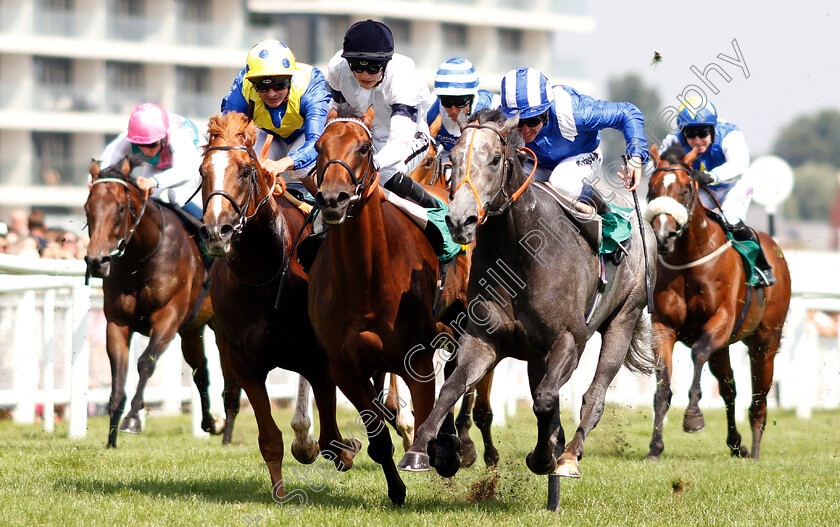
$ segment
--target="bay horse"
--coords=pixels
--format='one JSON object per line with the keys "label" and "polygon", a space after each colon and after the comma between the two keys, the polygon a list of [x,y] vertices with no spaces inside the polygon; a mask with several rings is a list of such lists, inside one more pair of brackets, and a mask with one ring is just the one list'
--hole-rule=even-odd
{"label": "bay horse", "polygon": [[[790,273],[781,250],[769,234],[759,233],[761,247],[777,278],[776,284],[762,289],[749,288],[741,256],[727,241],[725,232],[700,201],[698,184],[691,177],[691,165],[697,154],[695,150],[687,153],[680,146],[670,148],[660,157],[655,147],[651,153],[656,166],[650,180],[646,218],[653,226],[659,254],[654,300],[653,328],[656,339],[655,353],[661,362],[657,374],[657,387],[654,397],[654,425],[648,459],[657,460],[664,448],[662,427],[671,399],[672,354],[675,342],[679,341],[690,347],[694,370],[683,427],[686,432],[699,432],[706,425],[698,405],[701,395],[700,379],[703,366],[706,362],[719,383],[720,394],[725,403],[728,427],[726,442],[733,456],[759,458],[760,441],[766,422],[766,397],[772,383],[774,358],[779,346],[791,296]],[[752,394],[749,414],[753,437],[751,454],[743,445],[735,423],[735,386],[729,355],[729,345],[743,340],[749,350],[752,378]]]}
{"label": "bay horse", "polygon": [[435,344],[441,336],[442,326],[436,321],[456,299],[460,286],[457,282],[458,273],[448,272],[441,291],[437,282],[441,276],[441,264],[431,245],[419,227],[401,211],[384,199],[374,165],[372,137],[370,127],[374,114],[372,106],[361,116],[341,116],[331,109],[325,130],[317,142],[316,205],[329,229],[310,270],[309,313],[317,339],[327,352],[333,377],[337,385],[360,413],[369,441],[368,454],[384,469],[390,501],[399,505],[404,504],[406,491],[392,458],[393,444],[384,426],[377,393],[371,378],[375,373],[383,371],[399,374],[410,389],[417,425],[425,421],[433,405],[435,393],[433,358]]}
{"label": "bay horse", "polygon": [[[92,179],[85,209],[90,238],[85,259],[90,276],[103,278],[104,312],[107,321],[106,348],[111,367],[112,384],[108,409],[110,418],[107,446],[116,448],[118,431],[141,433],[139,412],[144,406],[143,393],[149,378],[153,373],[158,360],[176,334],[180,334],[183,357],[192,369],[194,382],[200,394],[203,430],[214,434],[223,433],[223,444],[230,443],[235,414],[226,404],[226,419],[223,426],[210,415],[208,393],[209,379],[203,341],[204,328],[209,322],[212,328],[213,308],[209,298],[202,290],[207,278],[204,262],[198,247],[185,226],[175,213],[155,200],[150,200],[134,183],[129,174],[142,161],[126,158],[117,165],[101,169],[96,161],[90,165]],[[125,389],[130,339],[135,332],[145,335],[151,340],[137,362],[139,381],[128,413],[119,427],[126,401]],[[237,390],[223,365],[226,394]]]}
{"label": "bay horse", "polygon": [[[471,116],[472,123],[461,117],[462,134],[450,153],[453,164],[452,179],[454,194],[447,219],[455,242],[475,242],[469,287],[469,320],[457,348],[457,366],[442,386],[437,403],[427,421],[418,428],[414,444],[400,463],[401,468],[435,468],[442,476],[451,476],[459,469],[459,461],[450,441],[437,432],[450,406],[506,356],[526,361],[538,431],[537,444],[525,461],[533,473],[578,477],[584,440],[602,416],[606,391],[622,364],[634,371],[650,372],[653,360],[645,350],[650,331],[643,313],[646,303],[644,254],[639,229],[651,227],[634,220],[630,253],[622,260],[599,302],[593,302],[599,289],[601,260],[564,213],[553,192],[524,174],[518,150],[524,143],[517,130],[518,116],[507,118],[500,111],[484,109]],[[559,391],[577,367],[587,341],[597,330],[601,335],[602,343],[596,373],[583,399],[580,424],[568,445],[559,418]],[[655,256],[650,246],[649,257]]]}
{"label": "bay horse", "polygon": [[312,385],[320,419],[320,439],[318,443],[308,437],[309,420],[301,403],[301,394],[308,396],[308,384],[301,384],[293,425],[296,436],[292,446],[293,456],[302,463],[313,463],[320,452],[341,470],[349,470],[360,445],[342,441],[335,419],[336,393],[324,351],[319,348],[309,320],[307,307],[309,280],[296,258],[291,258],[289,272],[284,278],[281,303],[275,308],[284,263],[291,251],[294,237],[304,227],[304,214],[283,198],[273,196],[275,181],[263,168],[255,151],[256,127],[248,117],[240,113],[211,116],[208,125],[209,138],[201,166],[204,225],[200,232],[209,253],[215,257],[211,277],[211,294],[216,310],[216,333],[222,360],[229,365],[252,405],[258,426],[260,450],[270,473],[274,499],[286,496],[282,476],[283,436],[273,419],[265,382],[268,372],[276,367],[297,372]]}

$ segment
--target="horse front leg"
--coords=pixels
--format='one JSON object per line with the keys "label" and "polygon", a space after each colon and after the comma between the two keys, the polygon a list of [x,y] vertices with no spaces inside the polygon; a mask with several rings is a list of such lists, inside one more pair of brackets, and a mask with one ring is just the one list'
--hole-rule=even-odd
{"label": "horse front leg", "polygon": [[741,445],[742,438],[736,427],[735,400],[737,395],[733,371],[731,367],[728,345],[712,354],[709,360],[710,370],[718,380],[719,392],[724,401],[727,419],[727,438],[726,442],[732,456],[746,457],[750,454],[747,449]]}
{"label": "horse front leg", "polygon": [[236,379],[230,357],[230,345],[217,331],[216,336],[216,341],[220,356],[220,363],[224,382],[223,397],[223,404],[225,411],[225,419],[224,428],[222,434],[222,445],[228,445],[231,443],[234,424],[235,420],[240,408],[240,402],[242,390]]}
{"label": "horse front leg", "polygon": [[469,434],[472,423],[471,416],[473,409],[475,398],[475,388],[464,394],[459,412],[455,422],[455,428],[461,444],[459,451],[459,455],[461,458],[461,467],[466,468],[473,465],[477,457],[477,452],[474,443]]}
{"label": "horse front leg", "polygon": [[488,468],[497,466],[499,459],[499,454],[493,442],[492,438],[491,427],[493,419],[493,413],[490,404],[490,395],[494,372],[490,371],[476,386],[476,397],[473,413],[476,425],[481,432],[485,450],[484,457],[485,463]]}
{"label": "horse front leg", "polygon": [[673,350],[676,340],[676,334],[674,330],[659,323],[653,323],[654,345],[654,354],[656,366],[656,388],[654,394],[654,422],[652,436],[649,446],[650,450],[645,459],[656,462],[664,449],[663,434],[664,421],[671,402],[672,394],[671,383],[673,355]]}
{"label": "horse front leg", "polygon": [[108,408],[109,416],[109,429],[107,443],[107,448],[117,448],[118,427],[123,413],[126,401],[125,388],[128,364],[129,344],[131,332],[128,326],[121,326],[109,321],[106,327],[106,347],[111,369],[112,384]]}
{"label": "horse front leg", "polygon": [[700,384],[703,366],[707,363],[713,352],[726,346],[733,322],[730,318],[728,311],[722,310],[716,313],[704,326],[701,336],[693,345],[691,349],[691,355],[694,367],[692,383],[689,390],[689,401],[684,415],[683,430],[689,433],[701,432],[705,427],[704,417],[699,407],[699,402],[702,396],[701,384]]}
{"label": "horse front leg", "polygon": [[299,380],[294,414],[291,422],[291,426],[294,432],[294,437],[291,448],[293,456],[296,460],[303,464],[310,464],[315,461],[320,450],[318,443],[309,433],[311,422],[308,412],[310,385],[303,375],[299,375]]}
{"label": "horse front leg", "polygon": [[571,332],[563,331],[555,340],[544,362],[532,360],[528,366],[529,378],[533,399],[533,412],[537,418],[538,436],[534,450],[526,456],[526,463],[529,469],[536,474],[547,474],[554,472],[574,477],[579,477],[574,466],[560,467],[556,456],[558,448],[558,439],[562,431],[559,416],[559,390],[568,380],[577,366],[581,350]]}
{"label": "horse front leg", "polygon": [[177,329],[178,323],[174,313],[169,311],[165,313],[159,312],[153,315],[149,344],[138,359],[137,367],[138,371],[138,382],[135,394],[132,399],[130,408],[120,427],[120,431],[131,433],[140,433],[142,429],[139,413],[144,407],[144,391],[149,379],[154,372],[158,359],[173,339]]}
{"label": "horse front leg", "polygon": [[[416,430],[414,442],[398,464],[400,470],[413,471],[429,470],[432,462],[436,462],[436,470],[444,477],[455,473],[460,465],[457,455],[458,445],[449,441],[445,444],[437,444],[437,435],[444,420],[457,400],[463,396],[468,386],[472,386],[494,367],[497,361],[497,353],[495,347],[466,333],[460,340],[457,349],[457,366],[443,384],[437,401],[427,419],[423,420]],[[418,414],[417,423],[421,422]],[[412,382],[423,381],[417,379]]]}

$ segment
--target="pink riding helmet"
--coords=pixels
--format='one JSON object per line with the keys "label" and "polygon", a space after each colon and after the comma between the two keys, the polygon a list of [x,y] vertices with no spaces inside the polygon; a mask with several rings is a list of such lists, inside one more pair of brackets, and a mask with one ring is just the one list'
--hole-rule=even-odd
{"label": "pink riding helmet", "polygon": [[159,106],[153,103],[143,103],[134,108],[130,116],[128,127],[128,133],[127,138],[129,142],[136,144],[151,144],[166,137],[169,126],[169,117],[166,111]]}

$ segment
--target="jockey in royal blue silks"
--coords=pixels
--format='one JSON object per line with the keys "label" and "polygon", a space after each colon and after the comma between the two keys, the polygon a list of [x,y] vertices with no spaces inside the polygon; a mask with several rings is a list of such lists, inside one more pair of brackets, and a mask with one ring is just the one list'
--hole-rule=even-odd
{"label": "jockey in royal blue silks", "polygon": [[[760,250],[760,243],[756,233],[743,222],[752,199],[753,185],[747,171],[750,161],[749,151],[743,134],[737,126],[731,123],[718,119],[717,110],[711,102],[696,97],[688,99],[680,106],[678,116],[678,130],[668,135],[660,147],[661,153],[675,144],[681,144],[686,151],[696,149],[698,154],[692,166],[694,170],[692,177],[700,183],[707,192],[700,192],[699,197],[705,207],[715,210],[720,203],[720,211],[736,241],[751,241],[756,243]],[[755,263],[759,276],[759,287],[775,284],[775,278],[763,252],[759,250]]]}
{"label": "jockey in royal blue silks", "polygon": [[314,165],[317,158],[314,145],[323,132],[331,96],[326,86],[325,76],[318,68],[296,61],[292,51],[283,43],[276,40],[265,40],[252,47],[248,54],[245,67],[239,73],[221,104],[222,113],[234,111],[248,115],[258,127],[255,150],[260,153],[269,133],[274,136],[267,158],[260,164],[271,175],[277,177],[288,172],[292,180],[302,180]]}
{"label": "jockey in royal blue silks", "polygon": [[[599,215],[605,217],[612,212],[608,202],[593,185],[602,161],[599,130],[607,128],[619,129],[623,134],[627,145],[626,152],[630,157],[622,175],[628,188],[636,189],[641,176],[641,168],[648,158],[647,144],[644,133],[644,119],[640,110],[632,103],[597,100],[568,86],[549,84],[548,79],[540,71],[529,68],[510,70],[504,77],[501,86],[502,111],[511,116],[519,114],[519,130],[528,148],[536,154],[538,160],[535,178],[549,183],[570,197],[593,205]],[[624,218],[618,228],[626,231],[617,242],[629,239],[629,222]],[[533,169],[533,163],[529,159],[523,165],[527,173]],[[613,252],[618,247],[609,247],[601,252]],[[620,262],[623,252],[619,251],[614,256]]]}
{"label": "jockey in royal blue silks", "polygon": [[457,121],[458,115],[462,113],[467,116],[484,108],[497,108],[501,102],[499,96],[483,89],[479,89],[480,80],[472,63],[465,58],[457,57],[443,62],[439,67],[436,73],[433,93],[437,98],[430,107],[426,115],[427,123],[431,126],[439,117],[440,121],[440,129],[436,136],[437,141],[443,146],[442,160],[445,164],[449,162],[449,152],[460,136],[461,131]]}

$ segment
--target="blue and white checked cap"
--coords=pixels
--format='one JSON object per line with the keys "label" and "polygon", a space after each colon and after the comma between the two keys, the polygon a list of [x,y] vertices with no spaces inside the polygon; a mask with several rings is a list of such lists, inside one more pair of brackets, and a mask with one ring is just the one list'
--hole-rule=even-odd
{"label": "blue and white checked cap", "polygon": [[443,62],[436,71],[434,96],[461,96],[470,95],[477,96],[479,84],[479,79],[473,65],[469,60],[460,57],[456,57]]}
{"label": "blue and white checked cap", "polygon": [[501,86],[501,94],[502,104],[500,109],[510,117],[520,111],[520,119],[525,119],[542,114],[549,108],[553,100],[553,92],[546,76],[536,69],[528,68],[519,68],[508,72],[503,78]]}

